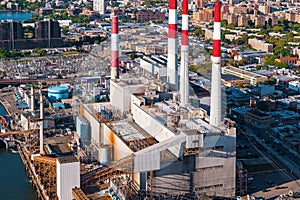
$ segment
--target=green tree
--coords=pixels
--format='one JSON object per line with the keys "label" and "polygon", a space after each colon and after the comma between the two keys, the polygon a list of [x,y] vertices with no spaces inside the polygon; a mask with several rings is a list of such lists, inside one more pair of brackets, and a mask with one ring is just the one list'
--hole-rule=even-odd
{"label": "green tree", "polygon": [[210,40],[205,40],[204,42],[205,44],[209,44],[210,42]]}
{"label": "green tree", "polygon": [[38,54],[40,55],[38,56],[45,56],[46,54],[46,50],[42,49],[34,49],[34,52]]}
{"label": "green tree", "polygon": [[254,68],[256,68],[256,70],[259,70],[263,67],[259,65],[258,65]]}
{"label": "green tree", "polygon": [[288,20],[287,20],[283,17],[279,19],[279,23],[280,25],[281,23],[286,31],[289,27],[289,23]]}
{"label": "green tree", "polygon": [[62,29],[62,33],[65,35],[67,35],[69,32],[69,27],[65,27]]}
{"label": "green tree", "polygon": [[196,66],[194,65],[190,65],[189,67],[189,71],[196,72]]}
{"label": "green tree", "polygon": [[27,51],[25,51],[21,53],[21,56],[25,57],[29,57],[31,54],[31,52]]}
{"label": "green tree", "polygon": [[247,44],[248,42],[249,36],[247,34],[243,34],[242,36],[242,40],[244,44]]}
{"label": "green tree", "polygon": [[273,78],[268,78],[268,79],[264,81],[264,84],[270,85],[274,85],[276,82],[277,81]]}
{"label": "green tree", "polygon": [[273,31],[279,33],[283,33],[284,31],[284,27],[281,25],[276,25],[273,27]]}
{"label": "green tree", "polygon": [[243,60],[240,60],[237,62],[238,66],[243,66],[247,63]]}
{"label": "green tree", "polygon": [[34,87],[36,87],[38,84],[38,82],[33,82],[30,84]]}
{"label": "green tree", "polygon": [[276,67],[281,69],[282,68],[288,68],[288,65],[284,62],[275,62],[275,65]]}
{"label": "green tree", "polygon": [[232,24],[228,24],[225,28],[234,30],[236,28],[237,24],[235,23],[230,23]]}
{"label": "green tree", "polygon": [[203,37],[204,36],[204,32],[201,28],[197,28],[194,32],[194,35],[199,37]]}
{"label": "green tree", "polygon": [[94,97],[91,101],[91,103],[99,103],[100,102],[99,99],[95,98]]}
{"label": "green tree", "polygon": [[131,60],[134,60],[136,57],[136,53],[134,52],[133,51],[130,55]]}
{"label": "green tree", "polygon": [[292,56],[291,52],[290,51],[290,46],[286,46],[282,47],[280,46],[276,46],[273,51],[274,51],[274,55],[278,57],[287,57]]}
{"label": "green tree", "polygon": [[10,57],[10,54],[8,50],[3,48],[0,48],[0,58],[6,58]]}
{"label": "green tree", "polygon": [[222,21],[221,19],[221,27],[224,27],[228,25],[228,24],[227,20],[223,19]]}
{"label": "green tree", "polygon": [[266,55],[265,57],[264,66],[272,65],[273,67],[275,64],[275,57],[271,55]]}
{"label": "green tree", "polygon": [[103,98],[102,96],[101,102],[109,102],[109,97],[108,99],[105,95]]}
{"label": "green tree", "polygon": [[243,83],[242,82],[238,82],[237,87],[238,88],[243,88]]}

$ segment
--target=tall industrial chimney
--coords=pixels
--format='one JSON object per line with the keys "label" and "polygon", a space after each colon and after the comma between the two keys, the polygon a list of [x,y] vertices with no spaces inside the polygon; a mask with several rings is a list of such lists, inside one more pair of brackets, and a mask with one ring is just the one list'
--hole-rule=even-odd
{"label": "tall industrial chimney", "polygon": [[186,106],[188,104],[189,98],[189,74],[188,76],[189,70],[189,64],[188,59],[189,55],[188,36],[188,16],[189,18],[188,11],[188,0],[183,0],[182,3],[182,33],[181,52],[181,58],[180,77],[180,101],[182,106]]}
{"label": "tall industrial chimney", "polygon": [[113,12],[112,21],[112,25],[111,42],[111,79],[113,79],[114,80],[119,78],[119,43],[118,26],[118,17],[115,12]]}
{"label": "tall industrial chimney", "polygon": [[43,120],[44,116],[44,111],[43,96],[41,89],[40,92],[40,119]]}
{"label": "tall industrial chimney", "polygon": [[30,107],[32,112],[34,112],[34,90],[33,86],[31,86],[30,99],[30,103],[31,103]]}
{"label": "tall industrial chimney", "polygon": [[43,137],[44,129],[43,125],[44,113],[43,95],[41,89],[40,92],[40,155],[43,155],[44,154],[43,145]]}
{"label": "tall industrial chimney", "polygon": [[169,14],[168,35],[168,48],[167,69],[167,81],[169,85],[169,87],[173,89],[178,90],[178,48],[177,29],[177,25],[178,21],[177,16],[177,0],[170,0],[169,3]]}
{"label": "tall industrial chimney", "polygon": [[221,2],[216,1],[218,2],[214,2],[214,22],[213,43],[213,48],[211,60],[212,60],[212,67],[211,88],[211,97],[210,118],[210,123],[211,125],[216,127],[220,126],[222,120],[221,111],[221,45]]}

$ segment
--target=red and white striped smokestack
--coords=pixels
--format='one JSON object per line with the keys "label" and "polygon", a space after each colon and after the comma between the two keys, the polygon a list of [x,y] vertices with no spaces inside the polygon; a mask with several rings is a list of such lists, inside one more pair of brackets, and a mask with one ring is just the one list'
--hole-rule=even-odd
{"label": "red and white striped smokestack", "polygon": [[214,2],[214,7],[215,5],[214,12],[214,24],[213,41],[213,49],[212,56],[215,57],[221,58],[221,2]]}
{"label": "red and white striped smokestack", "polygon": [[182,3],[182,32],[181,51],[181,58],[180,77],[180,100],[182,106],[186,106],[188,104],[189,96],[189,74],[188,76],[189,70],[189,64],[188,60],[189,54],[188,49],[189,51],[188,36],[188,16],[189,18],[188,11],[188,0],[183,0]]}
{"label": "red and white striped smokestack", "polygon": [[214,2],[214,22],[213,43],[213,48],[211,60],[212,60],[212,67],[211,88],[211,97],[210,118],[210,124],[213,126],[217,127],[221,125],[222,118],[221,107],[221,2],[217,1],[218,2]]}
{"label": "red and white striped smokestack", "polygon": [[118,75],[119,67],[119,43],[118,26],[118,17],[114,11],[112,18],[112,25],[111,42],[111,79],[113,79],[114,80],[119,78],[119,73]]}
{"label": "red and white striped smokestack", "polygon": [[178,21],[177,16],[177,0],[170,0],[169,3],[169,12],[168,33],[168,49],[167,70],[167,79],[169,86],[173,89],[178,90],[178,48],[177,29],[177,25]]}

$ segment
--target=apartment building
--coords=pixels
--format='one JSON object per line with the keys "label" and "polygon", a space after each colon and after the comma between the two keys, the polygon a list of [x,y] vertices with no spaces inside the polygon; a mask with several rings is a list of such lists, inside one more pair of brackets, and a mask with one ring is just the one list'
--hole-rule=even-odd
{"label": "apartment building", "polygon": [[248,17],[244,15],[240,15],[238,18],[238,26],[247,26],[248,24]]}
{"label": "apartment building", "polygon": [[257,50],[267,51],[265,52],[269,53],[272,53],[273,51],[273,44],[267,43],[261,40],[259,40],[255,38],[250,38],[252,39],[248,39],[248,45],[249,43],[252,47],[253,48]]}
{"label": "apartment building", "polygon": [[268,77],[263,75],[260,75],[256,73],[251,72],[241,69],[235,67],[227,66],[222,68],[222,74],[230,74],[249,81],[251,85],[255,85],[259,83],[263,82],[268,79]]}
{"label": "apartment building", "polygon": [[208,22],[213,20],[213,10],[211,9],[204,9],[206,10],[201,10],[193,12],[193,19],[197,21],[201,21]]}

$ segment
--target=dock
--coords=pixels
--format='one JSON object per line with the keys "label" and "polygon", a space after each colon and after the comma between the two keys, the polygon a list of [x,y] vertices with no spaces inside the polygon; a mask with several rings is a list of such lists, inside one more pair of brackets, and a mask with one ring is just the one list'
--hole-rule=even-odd
{"label": "dock", "polygon": [[0,98],[0,102],[6,111],[9,116],[11,117],[12,115],[12,113],[11,115],[12,111],[11,107],[7,101],[2,97]]}
{"label": "dock", "polygon": [[33,184],[36,189],[37,195],[39,199],[44,200],[48,200],[48,198],[44,191],[42,186],[40,182],[35,173],[34,166],[32,162],[31,161],[30,155],[27,154],[25,148],[19,145],[18,144],[18,149],[20,157],[30,178],[31,178]]}
{"label": "dock", "polygon": [[16,106],[14,106],[15,101],[14,94],[13,90],[12,92],[0,93],[0,102],[6,111],[7,113],[10,117],[14,117],[13,115],[17,114],[15,113],[20,113],[20,109],[19,111]]}

